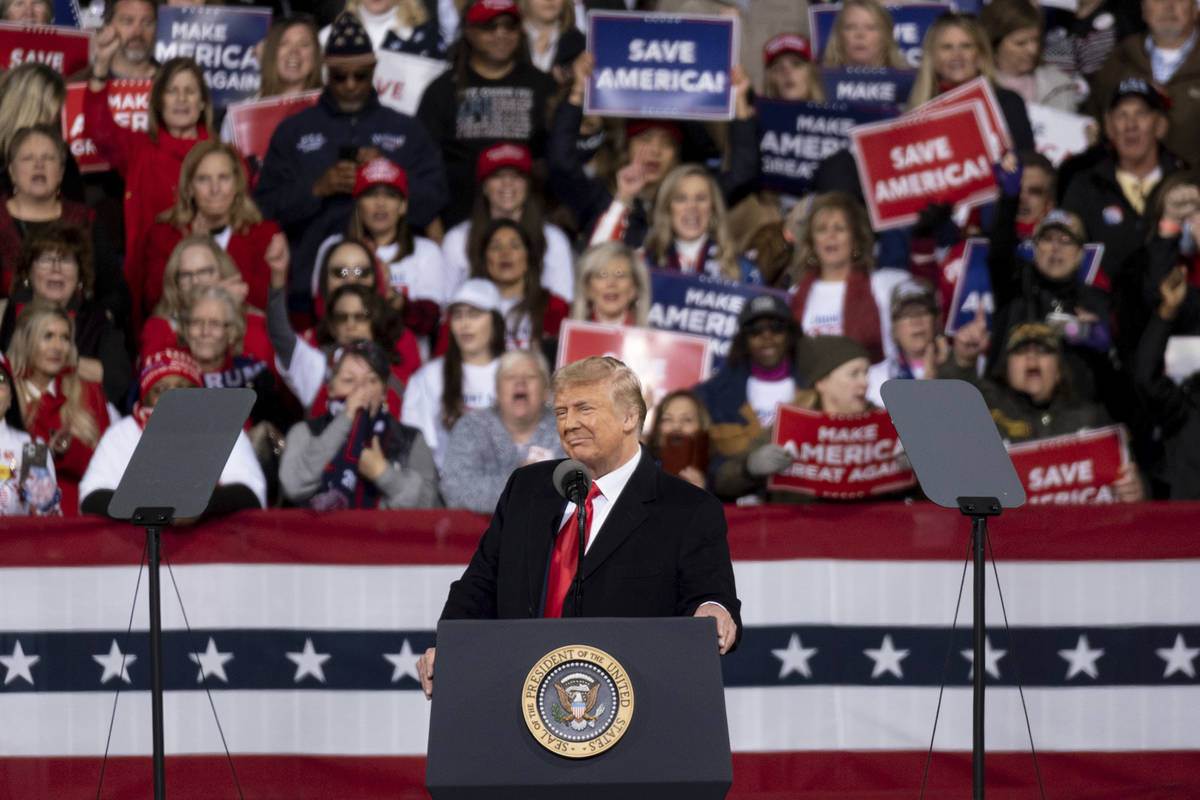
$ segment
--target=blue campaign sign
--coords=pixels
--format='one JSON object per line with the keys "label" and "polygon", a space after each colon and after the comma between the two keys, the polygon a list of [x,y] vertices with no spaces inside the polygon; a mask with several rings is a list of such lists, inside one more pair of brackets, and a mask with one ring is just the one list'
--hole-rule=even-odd
{"label": "blue campaign sign", "polygon": [[986,315],[989,331],[993,326],[994,303],[987,260],[988,256],[988,239],[972,238],[967,241],[961,258],[962,262],[948,310],[945,331],[951,337],[961,327],[965,326],[974,320],[978,309],[982,307]]}
{"label": "blue campaign sign", "polygon": [[839,103],[904,106],[907,102],[915,77],[915,70],[898,70],[883,68],[852,68],[822,69],[821,76],[826,99],[830,103]]}
{"label": "blue campaign sign", "polygon": [[702,119],[732,119],[734,98],[729,74],[736,58],[737,20],[730,17],[687,16],[593,11],[588,14],[588,44],[596,60],[593,75],[585,90],[585,112],[590,114],[631,117]]}
{"label": "blue campaign sign", "polygon": [[[883,4],[893,19],[895,40],[911,67],[915,69],[920,64],[921,46],[925,33],[939,15],[950,10],[950,5],[939,3],[918,3],[910,5]],[[811,6],[809,12],[815,57],[819,61],[832,32],[834,20],[841,7],[841,3],[832,5]]]}
{"label": "blue campaign sign", "polygon": [[177,56],[190,56],[200,65],[212,94],[214,107],[220,107],[252,97],[260,88],[260,65],[254,54],[254,47],[266,37],[271,21],[271,12],[269,8],[206,6],[178,7],[161,6],[159,10],[155,56],[160,63]]}
{"label": "blue campaign sign", "polygon": [[706,336],[714,341],[712,369],[714,373],[723,368],[730,344],[737,331],[737,318],[745,302],[759,295],[774,294],[786,300],[786,292],[732,281],[719,277],[650,269],[652,302],[648,317],[651,327]]}
{"label": "blue campaign sign", "polygon": [[849,145],[848,130],[858,125],[897,117],[897,109],[833,104],[799,103],[759,99],[756,105],[760,136],[761,182],[764,186],[795,195],[802,195],[808,190],[814,173],[821,160]]}
{"label": "blue campaign sign", "polygon": [[78,0],[54,0],[53,5],[54,10],[52,23],[56,25],[70,27],[80,27],[81,11]]}

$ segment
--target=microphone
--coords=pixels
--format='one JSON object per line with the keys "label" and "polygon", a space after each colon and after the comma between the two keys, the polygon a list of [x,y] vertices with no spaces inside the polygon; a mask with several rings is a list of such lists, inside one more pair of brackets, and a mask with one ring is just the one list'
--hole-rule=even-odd
{"label": "microphone", "polygon": [[579,460],[569,459],[559,464],[554,470],[552,480],[557,492],[566,499],[580,507],[584,504],[592,483],[592,479],[586,467]]}

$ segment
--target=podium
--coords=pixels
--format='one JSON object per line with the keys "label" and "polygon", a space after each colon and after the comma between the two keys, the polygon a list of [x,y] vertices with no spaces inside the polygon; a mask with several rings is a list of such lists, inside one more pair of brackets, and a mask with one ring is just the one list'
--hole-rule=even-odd
{"label": "podium", "polygon": [[549,620],[442,621],[438,627],[437,656],[428,748],[426,784],[434,800],[506,800],[595,799],[718,800],[725,797],[732,783],[732,766],[722,678],[714,621],[707,618],[572,618]]}

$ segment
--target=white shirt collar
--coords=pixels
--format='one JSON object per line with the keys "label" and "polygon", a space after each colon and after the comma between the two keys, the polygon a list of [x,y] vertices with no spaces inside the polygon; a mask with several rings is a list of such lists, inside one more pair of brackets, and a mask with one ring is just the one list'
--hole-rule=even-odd
{"label": "white shirt collar", "polygon": [[640,460],[642,449],[640,444],[632,457],[620,466],[595,481],[600,491],[610,503],[614,503],[632,476]]}

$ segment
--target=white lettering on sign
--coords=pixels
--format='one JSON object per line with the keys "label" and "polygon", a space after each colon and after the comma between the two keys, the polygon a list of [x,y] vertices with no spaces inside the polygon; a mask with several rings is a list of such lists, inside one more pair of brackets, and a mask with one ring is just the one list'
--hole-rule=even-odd
{"label": "white lettering on sign", "polygon": [[1076,462],[1035,467],[1030,471],[1029,480],[1031,490],[1037,492],[1053,488],[1065,487],[1073,485],[1090,483],[1094,481],[1093,463],[1091,459]]}
{"label": "white lettering on sign", "polygon": [[680,63],[692,64],[696,63],[696,43],[691,41],[653,40],[648,41],[639,38],[631,41],[629,45],[629,60],[636,62]]}
{"label": "white lettering on sign", "polygon": [[932,163],[939,161],[947,161],[953,158],[953,152],[950,146],[948,138],[943,136],[932,140],[892,148],[889,152],[894,168],[900,170]]}
{"label": "white lettering on sign", "polygon": [[23,48],[15,48],[11,51],[9,67],[14,67],[24,63],[39,63],[47,65],[59,72],[63,72],[65,57],[63,51],[27,50]]}

